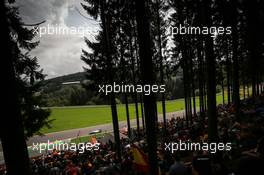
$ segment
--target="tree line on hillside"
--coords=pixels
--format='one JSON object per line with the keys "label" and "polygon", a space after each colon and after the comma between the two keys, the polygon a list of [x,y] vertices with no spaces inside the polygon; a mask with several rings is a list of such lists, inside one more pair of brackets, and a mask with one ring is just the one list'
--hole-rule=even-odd
{"label": "tree line on hillside", "polygon": [[[45,102],[43,107],[66,106],[91,105],[104,105],[108,104],[108,100],[106,96],[102,94],[98,94],[95,90],[91,89],[87,85],[88,80],[85,80],[85,75],[84,77],[85,72],[81,73],[76,73],[79,75],[72,74],[60,77],[50,79],[43,81],[43,85],[40,89],[42,96],[42,100]],[[182,74],[180,71],[177,76],[169,78],[171,80],[165,80],[166,91],[166,95],[165,100],[172,100],[182,98],[184,97],[183,85],[182,80]],[[119,104],[123,104],[127,101],[129,103],[133,103],[133,97],[129,95],[125,99],[122,93],[118,93],[120,94],[116,94],[116,102]],[[62,84],[66,82],[78,82],[74,84]],[[157,96],[157,100],[161,101],[161,95]]]}

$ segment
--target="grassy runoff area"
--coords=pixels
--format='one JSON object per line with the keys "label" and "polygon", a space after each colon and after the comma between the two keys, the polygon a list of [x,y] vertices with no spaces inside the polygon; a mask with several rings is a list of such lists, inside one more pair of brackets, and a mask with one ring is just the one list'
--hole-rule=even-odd
{"label": "grassy runoff area", "polygon": [[[56,119],[52,123],[50,128],[43,128],[42,131],[43,133],[47,133],[60,131],[78,128],[93,126],[101,124],[110,123],[112,122],[110,106],[104,105],[99,105],[95,106],[85,106],[67,107],[63,107],[51,108],[51,114],[50,119]],[[166,101],[166,112],[172,112],[179,111],[184,109],[184,98],[175,100]],[[119,121],[122,121],[126,120],[126,112],[124,104],[118,104],[117,107]],[[129,104],[130,119],[135,119],[135,104]],[[162,112],[162,107],[161,102],[157,102],[158,113],[161,114]],[[222,103],[222,96],[220,92],[217,96],[217,104]],[[196,106],[200,105],[199,104],[199,99],[197,96],[196,101]],[[141,109],[139,103],[139,116],[141,116]]]}

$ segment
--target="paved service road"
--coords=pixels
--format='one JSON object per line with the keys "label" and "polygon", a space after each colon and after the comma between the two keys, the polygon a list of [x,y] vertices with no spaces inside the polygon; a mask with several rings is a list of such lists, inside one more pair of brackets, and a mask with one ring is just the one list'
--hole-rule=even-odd
{"label": "paved service road", "polygon": [[[113,131],[113,128],[112,123],[106,123],[108,124],[103,124],[89,127],[74,129],[57,132],[50,133],[46,134],[43,136],[35,136],[29,139],[27,143],[30,147],[33,143],[44,143],[48,141],[52,142],[56,140],[63,140],[72,138],[76,138],[79,134],[79,137],[86,136],[92,131],[97,129],[101,129],[103,133],[104,132],[109,132]],[[166,115],[167,119],[169,119],[173,117],[182,117],[184,114],[184,110],[180,111],[179,111],[168,113]],[[126,121],[120,121],[119,124],[119,129],[120,129],[126,126]],[[131,127],[135,127],[136,125],[136,119],[132,119],[134,120],[131,120]],[[163,121],[162,114],[159,114],[159,121]],[[142,125],[142,121],[140,117],[140,125]]]}

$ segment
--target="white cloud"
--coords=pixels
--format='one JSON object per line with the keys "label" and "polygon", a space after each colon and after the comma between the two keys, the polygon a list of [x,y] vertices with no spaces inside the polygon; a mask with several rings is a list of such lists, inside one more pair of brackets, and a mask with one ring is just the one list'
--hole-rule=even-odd
{"label": "white cloud", "polygon": [[[54,77],[67,74],[78,72],[83,70],[84,63],[80,59],[81,53],[81,49],[86,48],[83,37],[76,35],[45,35],[40,38],[40,43],[38,47],[31,52],[32,56],[37,56],[41,67],[44,69],[44,73],[48,75],[48,78]],[[25,23],[36,23],[46,19],[44,26],[51,25],[58,25],[66,27],[73,27],[84,26],[89,27],[91,31],[98,31],[98,26],[96,21],[89,21],[84,18],[77,13],[73,8],[78,8],[84,14],[85,14],[80,6],[80,0],[26,0],[17,2],[20,9],[20,13]],[[88,38],[92,38],[92,36],[87,36]]]}

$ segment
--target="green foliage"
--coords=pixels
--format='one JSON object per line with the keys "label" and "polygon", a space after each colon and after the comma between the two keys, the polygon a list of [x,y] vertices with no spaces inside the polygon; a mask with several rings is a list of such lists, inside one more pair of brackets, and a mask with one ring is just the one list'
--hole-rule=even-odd
{"label": "green foliage", "polygon": [[50,113],[49,109],[43,109],[39,107],[45,105],[42,99],[42,95],[40,91],[41,86],[45,76],[42,72],[39,65],[36,57],[31,57],[29,53],[33,49],[38,45],[39,41],[33,41],[35,34],[33,33],[34,29],[29,29],[24,26],[22,21],[19,15],[18,8],[12,6],[8,6],[7,17],[11,27],[10,38],[12,45],[13,61],[15,72],[16,83],[18,87],[19,100],[23,123],[25,135],[27,138],[39,132],[40,129],[44,126],[49,127],[51,120],[47,120]]}
{"label": "green foliage", "polygon": [[182,77],[176,76],[178,77],[172,77],[169,79],[165,81],[166,89],[166,99],[172,100],[175,99],[182,98],[184,95]]}
{"label": "green foliage", "polygon": [[222,87],[219,85],[217,85],[216,88],[216,93],[220,93],[222,91]]}
{"label": "green foliage", "polygon": [[121,99],[115,98],[116,104],[121,104],[123,103],[119,100]]}

